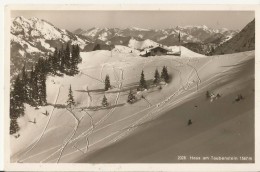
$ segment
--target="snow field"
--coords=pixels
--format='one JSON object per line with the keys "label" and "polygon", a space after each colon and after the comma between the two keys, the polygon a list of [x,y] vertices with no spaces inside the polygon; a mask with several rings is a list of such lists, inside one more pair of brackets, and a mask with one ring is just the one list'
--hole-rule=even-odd
{"label": "snow field", "polygon": [[[134,56],[130,54],[116,52],[111,56],[111,51],[101,51],[103,50],[86,53],[80,53],[84,61],[79,65],[80,73],[73,77],[64,76],[62,77],[49,77],[47,86],[48,96],[48,102],[54,102],[56,96],[54,86],[60,84],[60,94],[56,100],[50,107],[54,106],[53,117],[43,136],[38,138],[39,143],[34,140],[29,139],[25,140],[22,132],[20,140],[37,146],[26,148],[14,139],[12,141],[13,146],[22,147],[24,148],[13,153],[13,158],[18,157],[27,162],[35,161],[38,162],[69,162],[74,161],[87,153],[100,149],[121,138],[137,126],[145,122],[151,117],[155,117],[159,115],[165,107],[171,107],[180,104],[185,101],[196,93],[197,83],[206,82],[210,78],[223,70],[219,61],[223,61],[226,65],[232,64],[237,61],[237,56],[241,57],[247,54],[252,56],[253,52],[242,53],[230,57],[224,56],[222,60],[218,60],[219,57],[213,57],[198,59],[182,59],[168,56],[164,57],[157,57],[145,58]],[[126,104],[126,98],[130,89],[134,89],[138,84],[140,77],[141,70],[143,69],[147,80],[153,79],[154,71],[157,67],[160,72],[163,65],[168,66],[169,73],[174,74],[172,83],[164,86],[160,91],[154,87],[143,93],[146,100],[141,99],[133,105]],[[100,110],[92,110],[88,107],[99,107],[104,94],[103,90],[104,86],[103,82],[106,74],[109,74],[111,83],[114,87],[105,93],[112,107]],[[63,107],[67,99],[68,89],[71,83],[74,96],[78,108],[73,110],[74,115]],[[49,139],[54,137],[55,135],[59,135],[60,141],[53,141],[49,147]],[[218,68],[211,73],[203,69],[209,66],[213,69]],[[61,127],[68,128],[67,132],[61,132],[57,124]],[[25,127],[24,133],[29,132]],[[182,93],[188,95],[181,97]],[[30,114],[34,114],[33,109]],[[81,122],[76,122],[79,118]],[[44,120],[41,125],[45,124]],[[85,115],[87,111],[89,115]]]}

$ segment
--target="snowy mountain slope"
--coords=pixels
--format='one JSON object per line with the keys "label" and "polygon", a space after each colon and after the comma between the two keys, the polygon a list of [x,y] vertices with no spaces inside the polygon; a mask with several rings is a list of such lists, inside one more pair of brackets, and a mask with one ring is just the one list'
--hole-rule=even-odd
{"label": "snowy mountain slope", "polygon": [[229,39],[229,40],[223,43],[214,50],[213,54],[227,54],[246,51],[254,50],[255,48],[255,20],[253,20],[247,25],[237,34],[234,37],[230,38]]}
{"label": "snowy mountain slope", "polygon": [[[230,31],[225,29],[221,30],[213,30],[209,28],[196,26],[192,27],[178,27],[166,29],[144,29],[136,27],[126,28],[128,29],[110,28],[92,28],[87,30],[79,29],[72,33],[66,30],[57,28],[52,24],[44,20],[35,17],[30,19],[28,19],[21,16],[12,19],[12,22],[10,30],[11,34],[11,77],[15,76],[21,70],[22,66],[26,64],[26,68],[29,68],[40,57],[46,57],[51,53],[53,53],[55,47],[61,48],[60,47],[68,42],[72,44],[79,44],[82,51],[92,51],[96,44],[100,44],[102,49],[109,50],[115,47],[113,45],[121,45],[135,47],[138,49],[143,49],[150,45],[155,45],[154,41],[165,45],[176,45],[178,42],[178,34],[182,33],[182,43],[188,42],[192,42],[195,44],[200,44],[206,37],[210,38],[217,34],[219,35],[217,41],[211,40],[216,45],[232,37],[237,31]],[[208,45],[196,52],[204,54],[208,51],[209,47]],[[195,51],[199,49],[190,47],[187,47]],[[144,41],[144,44],[139,42]]]}
{"label": "snowy mountain slope", "polygon": [[[135,134],[142,126],[146,127],[146,122],[157,118],[172,109],[171,115],[174,119],[172,137],[163,139],[167,140],[166,149],[170,143],[177,144],[172,138],[180,138],[184,133],[183,144],[179,145],[181,151],[195,143],[208,148],[213,145],[223,141],[219,134],[215,134],[216,140],[211,139],[207,133],[205,139],[213,141],[201,143],[199,138],[189,142],[188,138],[208,130],[219,133],[231,139],[223,139],[233,144],[226,143],[226,148],[232,152],[237,152],[241,149],[251,151],[252,145],[252,138],[242,134],[242,146],[235,147],[232,139],[237,137],[230,136],[230,130],[238,132],[234,125],[228,125],[216,131],[213,126],[221,125],[240,115],[245,116],[244,112],[237,109],[236,113],[232,113],[237,107],[247,107],[249,115],[248,121],[250,125],[247,125],[246,120],[239,120],[242,126],[252,126],[253,122],[250,120],[253,112],[250,111],[252,105],[251,101],[253,85],[248,86],[247,92],[241,92],[246,95],[246,100],[232,105],[233,109],[223,108],[223,114],[209,113],[211,109],[216,113],[220,103],[230,103],[235,99],[236,93],[243,89],[245,83],[250,83],[254,78],[253,67],[243,66],[243,64],[250,64],[254,59],[254,51],[221,56],[214,56],[206,58],[197,58],[166,56],[144,58],[128,51],[133,49],[117,45],[112,52],[103,50],[81,53],[83,61],[79,66],[80,73],[74,76],[54,77],[48,76],[47,81],[47,99],[48,105],[36,109],[26,106],[26,115],[18,121],[22,126],[19,139],[11,136],[11,145],[12,149],[11,162],[75,162],[79,160],[86,162],[96,161],[89,155],[94,153],[94,157],[99,157],[97,161],[112,161],[102,153],[95,156],[95,153],[131,134]],[[136,92],[139,82],[141,70],[144,70],[145,78],[150,84],[153,80],[155,68],[161,71],[166,64],[168,71],[173,77],[172,83],[166,85],[162,84],[161,90],[154,86],[143,92]],[[71,84],[76,105],[72,112],[65,108],[65,104],[68,94],[68,89]],[[212,102],[206,101],[204,96],[207,90],[219,93],[223,96],[224,101],[218,100]],[[138,99],[136,103],[129,105],[126,101],[130,89],[134,91]],[[110,76],[112,89],[104,92],[104,80],[106,75]],[[193,132],[188,132],[186,122],[190,117],[194,122]],[[106,108],[101,108],[101,102],[105,93],[110,106]],[[195,102],[199,107],[197,115],[191,114]],[[146,147],[152,153],[150,146],[154,145],[162,147],[160,141]],[[28,123],[28,119],[36,118],[37,124]],[[173,110],[181,106],[187,110],[182,112]],[[146,154],[138,157],[141,161],[150,160],[145,158]],[[130,152],[139,154],[139,149],[129,149]],[[42,115],[46,110],[51,114],[47,116]],[[200,100],[188,103],[200,96]],[[163,136],[162,130],[157,130],[159,135]],[[115,150],[115,161],[119,156]],[[252,133],[251,128],[245,128],[248,132]],[[143,144],[143,138],[137,139]],[[121,158],[122,161],[132,160]],[[203,112],[205,107],[210,108]],[[158,119],[159,123],[165,121]],[[234,87],[234,83],[240,87]],[[122,150],[120,145],[118,151]],[[129,142],[130,147],[133,142]],[[182,134],[178,135],[179,130]],[[145,135],[149,138],[150,134]]]}
{"label": "snowy mountain slope", "polygon": [[91,41],[85,37],[80,35],[76,35],[64,29],[60,29],[56,27],[50,23],[44,20],[36,18],[36,17],[28,19],[21,16],[13,19],[12,20],[10,31],[11,33],[11,65],[12,63],[11,70],[11,77],[17,73],[21,70],[22,66],[26,64],[26,68],[30,68],[33,63],[38,60],[39,57],[47,57],[49,53],[53,53],[55,48],[56,47],[60,48],[62,44],[66,44],[68,41],[72,44],[79,44],[82,49]]}
{"label": "snowy mountain slope", "polygon": [[[123,135],[124,139],[118,141],[111,145],[78,159],[79,163],[173,163],[202,162],[188,159],[190,155],[199,156],[206,156],[209,154],[216,157],[221,156],[238,156],[245,155],[254,157],[254,57],[253,52],[221,56],[215,56],[198,68],[198,72],[202,82],[199,87],[199,91],[196,93],[189,89],[185,92],[179,94],[164,107],[161,111],[164,115],[156,119],[152,120],[146,125],[139,125],[134,133],[127,136]],[[222,95],[220,99],[212,101],[206,100],[205,92],[209,90]],[[244,95],[246,99],[237,103],[233,103],[238,94]],[[180,154],[187,157],[186,161],[182,161],[177,158]],[[193,123],[191,126],[187,126],[188,119],[192,119]],[[214,159],[210,159],[204,163],[214,163]],[[254,158],[247,162],[254,163]],[[241,162],[238,159],[231,162]],[[228,162],[226,161],[217,161],[220,162]]]}

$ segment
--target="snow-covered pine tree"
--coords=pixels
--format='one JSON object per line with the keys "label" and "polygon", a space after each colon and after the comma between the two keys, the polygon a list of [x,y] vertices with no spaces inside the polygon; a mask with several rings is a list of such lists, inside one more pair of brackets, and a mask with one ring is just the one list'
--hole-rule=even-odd
{"label": "snow-covered pine tree", "polygon": [[32,106],[37,107],[40,105],[39,91],[38,86],[38,79],[39,71],[38,64],[36,64],[35,67],[35,69],[33,73],[32,84]]}
{"label": "snow-covered pine tree", "polygon": [[158,71],[158,69],[156,69],[155,72],[154,76],[154,80],[153,83],[157,85],[158,84],[160,83],[160,75]]}
{"label": "snow-covered pine tree", "polygon": [[17,118],[24,115],[24,103],[23,105],[24,99],[23,94],[24,94],[23,90],[23,86],[22,82],[18,76],[15,81],[13,87],[13,88],[10,93],[10,115],[9,113],[10,119],[10,134],[12,134],[16,133],[20,129],[17,123]]}
{"label": "snow-covered pine tree", "polygon": [[76,50],[77,62],[77,63],[81,63],[82,62],[82,58],[80,56],[80,48],[78,44],[77,43],[75,50]]}
{"label": "snow-covered pine tree", "polygon": [[109,75],[106,75],[105,80],[105,91],[106,91],[111,88]]}
{"label": "snow-covered pine tree", "polygon": [[147,85],[144,74],[144,71],[142,70],[139,84],[139,89],[142,90],[147,89]]}
{"label": "snow-covered pine tree", "polygon": [[46,75],[49,73],[51,73],[51,61],[50,63],[51,59],[51,55],[49,55],[49,57],[44,60],[44,63],[46,71]]}
{"label": "snow-covered pine tree", "polygon": [[75,103],[72,90],[71,86],[70,84],[69,90],[68,99],[66,103],[67,103],[67,107],[70,108],[72,108],[75,104]]}
{"label": "snow-covered pine tree", "polygon": [[58,53],[58,49],[56,47],[55,50],[53,54],[51,55],[49,55],[48,62],[49,63],[47,68],[49,68],[49,71],[47,71],[54,75],[58,74],[57,73],[58,68],[59,69]]}
{"label": "snow-covered pine tree", "polygon": [[167,83],[169,83],[170,78],[168,72],[166,65],[165,67],[164,65],[161,73],[161,78]]}
{"label": "snow-covered pine tree", "polygon": [[25,68],[25,66],[23,66],[21,77],[21,82],[23,90],[23,101],[26,103],[30,102],[29,101],[29,97],[30,99],[29,94],[29,80],[27,72]]}
{"label": "snow-covered pine tree", "polygon": [[72,47],[71,60],[71,68],[70,72],[71,70],[71,75],[73,75],[78,74],[79,70],[78,72],[78,58],[76,46],[73,45]]}
{"label": "snow-covered pine tree", "polygon": [[62,74],[65,70],[65,53],[63,47],[62,45],[62,47],[59,51],[60,56],[59,54],[60,58],[60,66],[59,69],[61,73],[62,71]]}
{"label": "snow-covered pine tree", "polygon": [[132,90],[130,90],[128,97],[127,102],[131,104],[135,102],[136,100],[136,98]]}
{"label": "snow-covered pine tree", "polygon": [[71,66],[71,57],[69,43],[67,43],[64,55],[64,62],[65,66],[66,74],[70,75],[71,73],[70,74],[71,70],[70,72]]}
{"label": "snow-covered pine tree", "polygon": [[38,70],[39,70],[38,74],[37,78],[38,76],[38,89],[39,101],[39,105],[46,105],[47,102],[46,97],[46,69],[44,63],[44,59],[42,59],[40,58],[38,62]]}
{"label": "snow-covered pine tree", "polygon": [[17,122],[17,119],[10,119],[10,130],[9,131],[10,135],[17,133],[20,129],[20,128]]}
{"label": "snow-covered pine tree", "polygon": [[23,93],[24,95],[23,87],[22,83],[19,77],[20,76],[18,76],[15,81],[13,87],[13,88],[10,93],[10,118],[13,119],[17,119],[19,117],[24,115],[24,107],[25,109],[23,102],[24,104],[24,100]]}
{"label": "snow-covered pine tree", "polygon": [[28,91],[29,95],[28,98],[28,102],[26,102],[32,106],[33,106],[33,101],[34,103],[33,98],[33,86],[34,72],[34,68],[32,65],[31,70],[29,73],[29,77],[28,81],[29,79],[28,86]]}
{"label": "snow-covered pine tree", "polygon": [[59,63],[58,50],[56,47],[53,55],[52,58],[53,73],[55,76],[57,73],[58,68],[59,70]]}
{"label": "snow-covered pine tree", "polygon": [[102,100],[102,105],[103,107],[107,107],[109,105],[107,99],[105,95],[104,96]]}

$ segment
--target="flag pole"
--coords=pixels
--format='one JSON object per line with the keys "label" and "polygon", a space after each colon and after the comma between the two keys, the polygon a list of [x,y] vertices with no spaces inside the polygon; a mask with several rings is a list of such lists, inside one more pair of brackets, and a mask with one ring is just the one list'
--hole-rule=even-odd
{"label": "flag pole", "polygon": [[181,36],[179,31],[179,47],[180,57],[181,55],[181,47],[180,42]]}

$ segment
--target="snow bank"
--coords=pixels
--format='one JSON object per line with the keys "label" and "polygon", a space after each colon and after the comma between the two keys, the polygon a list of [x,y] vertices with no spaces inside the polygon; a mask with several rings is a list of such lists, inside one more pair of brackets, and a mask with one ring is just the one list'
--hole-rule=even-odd
{"label": "snow bank", "polygon": [[[192,51],[185,47],[181,46],[181,57],[206,57],[206,56]],[[171,47],[167,47],[169,48],[174,52],[179,52],[180,48],[179,50],[179,46],[169,46]]]}

